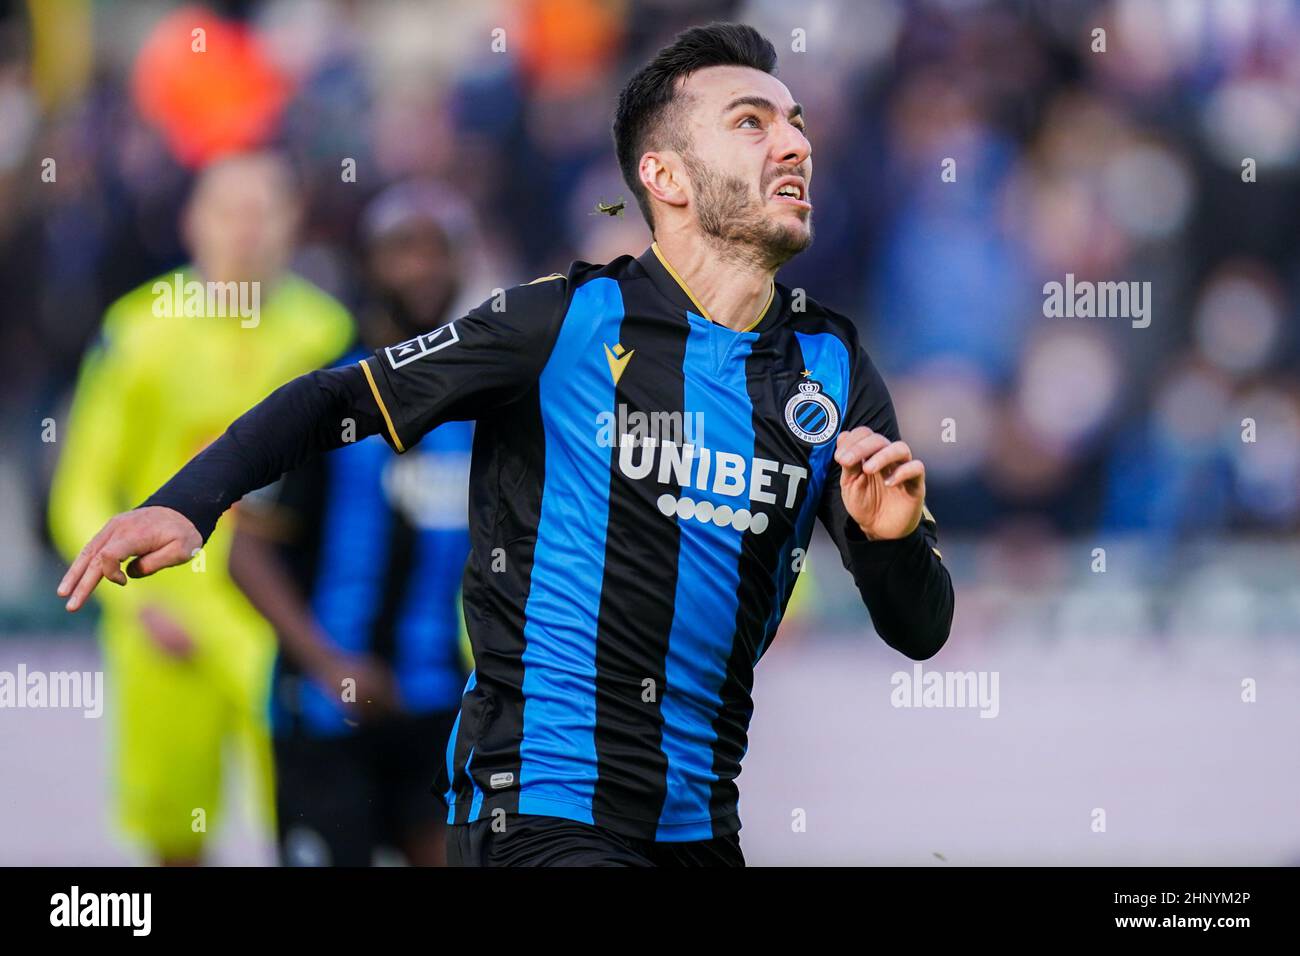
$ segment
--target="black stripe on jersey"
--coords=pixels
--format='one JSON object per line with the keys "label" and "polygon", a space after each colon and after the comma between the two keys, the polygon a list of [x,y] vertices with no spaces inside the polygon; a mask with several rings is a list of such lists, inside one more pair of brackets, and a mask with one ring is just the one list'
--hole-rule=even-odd
{"label": "black stripe on jersey", "polygon": [[[592,810],[596,825],[615,815],[624,829],[638,825],[628,818],[651,821],[639,836],[653,840],[666,795],[668,760],[662,749],[662,700],[666,689],[666,659],[675,606],[680,531],[676,521],[665,519],[655,503],[662,494],[681,495],[679,483],[657,484],[657,471],[638,482],[626,478],[619,468],[618,434],[610,455],[610,485],[604,566],[596,642],[596,714],[595,743],[598,771]],[[616,420],[624,407],[628,414],[684,413],[684,361],[689,324],[684,315],[665,308],[662,294],[649,278],[621,282],[625,314],[619,344],[638,353],[626,366],[615,388]],[[653,408],[633,401],[628,393],[652,397]],[[646,680],[654,681],[653,699],[645,702]],[[639,462],[642,449],[632,450]]]}
{"label": "black stripe on jersey", "polygon": [[[476,685],[464,698],[453,758],[456,823],[468,822],[476,784],[484,798],[493,797],[492,807],[517,813],[524,703],[525,608],[530,590],[545,475],[545,439],[537,385],[523,399],[479,419],[475,430],[470,487],[471,526],[491,529],[481,540],[475,540],[463,580],[463,604],[467,629],[475,657]],[[495,773],[512,773],[515,785],[508,790],[493,791],[489,782]],[[464,769],[472,751],[472,784]]]}
{"label": "black stripe on jersey", "polygon": [[[739,792],[735,782],[746,747],[748,726],[752,711],[752,692],[755,658],[763,641],[772,607],[785,595],[777,595],[773,570],[782,562],[793,561],[793,523],[788,535],[744,533],[741,551],[737,612],[731,653],[720,695],[722,705],[713,723],[715,738],[712,769],[717,778],[711,786],[710,811],[715,820],[736,812]],[[756,342],[746,363],[746,382],[753,410],[752,418],[755,440],[755,456],[809,468],[810,447],[792,438],[782,417],[763,413],[765,409],[782,408],[798,377],[792,369],[805,367],[799,344],[787,322],[762,335]],[[773,376],[771,360],[778,341],[783,354],[797,356],[796,362]],[[791,513],[792,522],[798,509]]]}

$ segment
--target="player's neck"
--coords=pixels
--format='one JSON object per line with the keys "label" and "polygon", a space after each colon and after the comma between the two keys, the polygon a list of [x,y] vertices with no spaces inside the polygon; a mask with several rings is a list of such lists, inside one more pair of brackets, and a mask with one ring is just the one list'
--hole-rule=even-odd
{"label": "player's neck", "polygon": [[754,326],[771,299],[775,271],[747,261],[720,257],[719,251],[701,236],[666,230],[656,237],[656,244],[661,257],[687,288],[688,293],[708,312],[705,317],[718,324],[736,330],[748,330]]}

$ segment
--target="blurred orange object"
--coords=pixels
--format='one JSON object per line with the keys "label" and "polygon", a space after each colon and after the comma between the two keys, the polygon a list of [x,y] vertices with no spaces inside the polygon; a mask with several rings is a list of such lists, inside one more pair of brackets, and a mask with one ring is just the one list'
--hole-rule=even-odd
{"label": "blurred orange object", "polygon": [[240,24],[229,22],[200,7],[184,7],[162,19],[147,37],[134,64],[131,91],[140,114],[161,129],[172,151],[186,166],[199,167],[224,153],[262,145],[274,132],[282,111],[292,91],[290,80],[269,61],[252,31]]}
{"label": "blurred orange object", "polygon": [[613,65],[619,51],[626,4],[612,0],[532,0],[517,9],[522,38],[520,60],[523,72],[541,92],[562,94],[585,88]]}

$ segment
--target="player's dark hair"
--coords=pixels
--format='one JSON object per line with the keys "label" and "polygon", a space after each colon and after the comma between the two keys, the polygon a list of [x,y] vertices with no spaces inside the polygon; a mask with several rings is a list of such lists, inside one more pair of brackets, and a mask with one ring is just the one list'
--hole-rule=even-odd
{"label": "player's dark hair", "polygon": [[683,100],[677,89],[677,81],[701,69],[714,66],[743,66],[774,75],[777,56],[772,43],[750,26],[731,23],[713,23],[682,32],[629,80],[620,93],[613,128],[617,159],[625,182],[631,190],[652,233],[654,225],[649,196],[640,181],[638,169],[641,156],[649,149],[668,149],[683,151],[690,146],[681,122]]}

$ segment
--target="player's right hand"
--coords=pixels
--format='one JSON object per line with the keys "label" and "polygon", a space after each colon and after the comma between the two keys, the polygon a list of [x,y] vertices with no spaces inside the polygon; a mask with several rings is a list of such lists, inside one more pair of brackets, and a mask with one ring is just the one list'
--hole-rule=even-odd
{"label": "player's right hand", "polygon": [[[79,610],[100,581],[105,578],[124,587],[128,577],[144,577],[162,569],[187,562],[202,545],[202,536],[190,521],[178,512],[170,508],[150,506],[117,515],[84,547],[59,584],[56,594],[67,599],[66,609],[71,612]],[[123,573],[121,563],[128,558],[134,558]]]}

